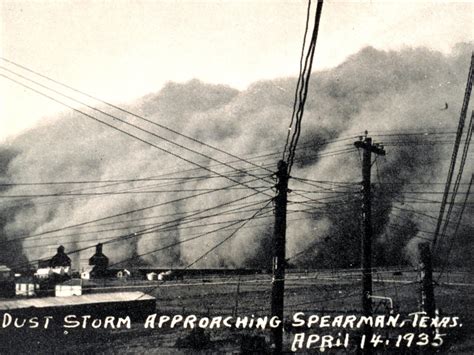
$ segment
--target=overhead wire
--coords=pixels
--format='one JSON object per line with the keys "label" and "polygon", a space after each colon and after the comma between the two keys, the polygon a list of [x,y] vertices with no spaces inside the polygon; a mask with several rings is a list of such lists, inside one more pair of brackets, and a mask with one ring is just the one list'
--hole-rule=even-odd
{"label": "overhead wire", "polygon": [[306,41],[307,35],[309,27],[309,22],[311,10],[311,0],[308,0],[307,11],[306,15],[305,28],[304,32],[299,65],[299,73],[296,87],[294,96],[292,113],[289,127],[288,128],[286,140],[283,152],[282,160],[285,160],[285,154],[288,147],[291,132],[293,124],[295,117],[298,99],[298,89],[300,86],[302,80],[303,70],[303,63]]}
{"label": "overhead wire", "polygon": [[461,226],[461,222],[464,214],[465,206],[466,208],[468,198],[470,194],[472,183],[473,185],[474,174],[471,174],[471,177],[467,192],[457,219],[455,227],[449,242],[448,241],[448,246],[447,250],[445,254],[445,259],[440,272],[437,279],[438,285],[440,280],[447,267],[454,244],[456,238],[458,234],[459,228]]}
{"label": "overhead wire", "polygon": [[[41,77],[59,84],[81,94],[99,101],[143,120],[150,123],[196,142],[233,157],[262,169],[270,170],[265,167],[252,163],[249,161],[241,158],[222,150],[188,136],[182,134],[176,131],[128,111],[104,101],[98,99],[78,90],[42,75],[23,66],[17,64],[2,57],[2,59],[10,63],[41,76]],[[62,96],[86,106],[96,111],[100,112],[121,122],[132,126],[155,136],[172,144],[174,144],[182,148],[204,156],[221,164],[231,167],[225,163],[185,147],[167,139],[159,136],[151,132],[144,130],[139,127],[128,122],[120,119],[105,112],[57,91],[39,83],[31,79],[25,77],[6,68],[0,67],[3,69],[33,83],[56,93]],[[246,172],[249,176],[255,176],[247,172]],[[4,77],[11,80],[11,78],[4,76]],[[233,169],[239,170],[236,168],[232,167]],[[68,104],[67,106],[71,108]],[[246,186],[250,188],[252,187]]]}
{"label": "overhead wire", "polygon": [[191,141],[212,149],[221,153],[225,154],[238,160],[254,166],[258,166],[245,159],[214,146],[192,137],[184,134],[164,125],[154,121],[148,119],[142,116],[106,101],[93,96],[75,88],[69,85],[63,83],[31,69],[7,59],[4,57],[0,57],[0,59],[22,69],[39,76],[47,80],[55,83],[63,87],[75,92],[120,111],[127,114],[163,129],[185,138]]}
{"label": "overhead wire", "polygon": [[[175,224],[171,224],[155,230],[157,232],[177,231],[186,228],[204,227],[213,224],[209,223],[199,225],[183,226],[184,225],[195,222],[199,222],[203,220],[218,216],[224,216],[230,214],[234,214],[243,213],[256,210],[252,208],[248,209],[267,200],[265,199],[238,207],[229,210],[219,211],[218,213],[192,218],[185,216],[162,222],[162,223],[175,222]],[[97,230],[88,230],[79,232],[75,232],[71,234],[64,234],[45,236],[41,236],[41,241],[48,239],[55,239],[56,245],[61,238],[68,238],[91,234],[123,230],[131,230],[134,228],[140,228],[150,226],[158,226],[157,222],[149,223],[138,225],[134,225],[128,224],[124,226]],[[9,239],[3,242],[13,242],[18,241],[18,239]],[[37,239],[29,238],[24,242],[38,241]],[[81,243],[85,240],[74,240],[74,243]],[[130,221],[122,221],[117,223],[127,223]],[[101,238],[95,238],[93,240],[101,241]],[[201,210],[196,210],[192,213],[201,212]],[[171,214],[167,216],[176,216]],[[96,225],[89,227],[97,227]],[[142,220],[147,218],[137,219]],[[132,230],[131,233],[135,233]]]}
{"label": "overhead wire", "polygon": [[198,235],[198,236],[180,240],[153,250],[138,254],[126,259],[122,260],[110,265],[110,268],[126,262],[132,260],[145,256],[156,253],[160,251],[174,247],[181,244],[185,243],[204,237],[221,230],[235,225],[241,223],[243,223],[237,228],[228,236],[206,252],[190,264],[187,266],[190,267],[196,263],[225,242],[231,238],[246,224],[253,219],[273,201],[270,200],[261,208],[256,211],[251,217],[246,219],[242,222],[242,220],[234,221],[227,225]]}
{"label": "overhead wire", "polygon": [[[117,131],[168,154],[207,171],[225,178],[233,182],[238,182],[238,180],[229,177],[215,171],[199,163],[184,157],[181,155],[159,146],[111,124],[83,111],[63,102],[62,101],[21,82],[1,73],[0,76],[1,76],[53,101],[65,106],[76,112]],[[122,123],[137,129],[178,147],[211,160],[242,173],[255,177],[241,169],[236,168],[231,165],[205,154],[175,142],[169,139],[147,130],[134,124],[87,104],[37,82],[36,81],[14,73],[16,75],[24,79],[70,100],[76,102]],[[250,189],[254,189],[252,187],[241,183],[242,186],[245,186]],[[1,69],[11,72],[11,71],[0,66]]]}
{"label": "overhead wire", "polygon": [[[101,120],[59,100],[5,75],[0,75],[10,80],[35,92],[63,105],[96,121],[110,127],[149,145],[183,160],[228,179],[229,181],[237,182],[237,180],[214,171],[204,166],[183,157],[178,154],[169,151],[126,131]],[[25,77],[6,68],[2,67],[3,69],[35,84],[48,90],[67,98],[68,99],[79,103],[94,110],[128,125],[166,141],[179,147],[203,156],[236,170],[248,174],[246,175],[254,176],[246,171],[230,166],[230,165],[189,148],[183,146],[179,144],[133,124],[87,104],[81,101],[64,94],[56,90],[46,86],[31,79]],[[254,190],[258,190],[251,186],[241,183],[241,185]],[[260,169],[262,166],[257,165]]]}
{"label": "overhead wire", "polygon": [[[69,225],[58,228],[27,235],[25,235],[19,239],[25,239],[38,236],[52,233],[61,231],[72,228],[86,225],[110,219],[127,215],[144,211],[163,206],[165,205],[182,201],[192,198],[216,192],[227,189],[229,187],[237,186],[238,184],[228,186],[224,187],[211,191],[202,192],[195,194],[175,199],[170,200],[147,206],[119,213],[82,222]],[[257,194],[258,193],[254,193],[249,196]]]}
{"label": "overhead wire", "polygon": [[[105,237],[76,240],[68,242],[60,241],[59,238],[68,237],[70,235],[61,235],[56,237],[56,241],[53,243],[41,244],[37,244],[30,246],[23,246],[23,249],[29,249],[41,247],[57,247],[59,243],[65,245],[70,244],[79,244],[88,242],[103,243],[116,238],[116,236],[111,236]],[[184,229],[202,228],[228,223],[245,221],[245,219],[237,219],[233,220],[229,220],[196,225],[185,226],[175,225],[166,226],[160,229],[155,230],[155,232],[163,232],[167,233],[172,232],[177,232]],[[308,210],[288,210],[288,215],[292,214],[296,214],[304,212],[314,214],[327,215],[328,213],[321,210],[317,211],[317,210],[312,211]],[[267,205],[267,211],[256,217],[253,219],[264,219],[273,217],[273,211],[269,210]],[[313,217],[300,217],[298,218],[288,218],[286,222],[292,222],[304,220],[313,219]],[[166,239],[175,238],[175,235],[166,234],[165,237],[160,236],[156,241],[157,242]],[[264,226],[269,226],[268,222],[254,225],[250,226],[246,226],[242,228],[252,228]],[[350,210],[337,212],[340,215],[353,212]],[[197,235],[200,233],[196,233],[189,235],[184,235],[180,233],[180,237],[193,235]],[[258,209],[244,210],[243,212],[251,212]],[[219,231],[224,231],[229,228],[224,228]],[[78,235],[90,234],[85,232]],[[46,239],[49,239],[53,236],[50,236]],[[115,230],[121,230],[120,228]],[[130,227],[133,228],[138,226]],[[193,222],[192,220],[188,222]]]}
{"label": "overhead wire", "polygon": [[[249,218],[244,222],[225,238],[217,243],[203,254],[201,255],[190,263],[184,268],[184,270],[188,269],[203,259],[213,251],[220,247],[222,245],[229,240],[242,228],[249,222],[255,218],[259,213],[261,211],[257,211]],[[150,290],[149,292],[151,292],[160,286],[161,285],[158,285]],[[269,204],[273,201],[269,201],[267,204],[262,207],[262,210]],[[189,237],[188,239],[184,241],[180,241],[181,243],[189,241]],[[195,238],[191,240],[194,240],[198,238],[199,237],[193,237]],[[151,253],[156,252],[160,250],[156,250]],[[169,247],[173,247],[174,245],[173,246],[169,246]],[[146,253],[149,254],[149,252]]]}
{"label": "overhead wire", "polygon": [[[138,191],[120,191],[100,192],[78,193],[65,193],[41,194],[19,195],[0,195],[0,199],[11,198],[42,198],[47,197],[70,196],[105,196],[116,195],[139,194],[148,194],[171,193],[181,193],[186,192],[202,191],[213,192],[219,190],[218,188],[195,188],[193,189],[187,189],[165,190]],[[237,186],[224,190],[227,191],[247,189],[247,187]],[[254,186],[255,189],[268,189],[268,186]]]}
{"label": "overhead wire", "polygon": [[462,106],[456,136],[446,182],[445,187],[445,193],[441,202],[439,215],[437,224],[432,244],[434,248],[437,242],[438,236],[441,228],[441,224],[444,217],[444,214],[449,191],[451,187],[452,178],[454,171],[458,152],[462,134],[464,126],[464,122],[466,117],[471,94],[473,82],[474,72],[474,51],[471,56],[471,60],[467,82]]}
{"label": "overhead wire", "polygon": [[[136,232],[124,234],[116,237],[102,244],[108,244],[131,239],[136,238],[143,235],[153,233],[160,229],[159,228],[170,224],[175,223],[181,220],[179,217],[178,219],[167,221],[145,229]],[[187,217],[193,217],[202,213],[238,202],[256,195],[259,193],[254,192],[252,194],[219,204],[196,212]],[[95,244],[89,246],[77,249],[69,252],[69,254],[73,254],[95,247]],[[42,258],[37,260],[26,263],[28,265],[43,260]],[[15,266],[18,267],[24,265],[26,264],[25,263]],[[26,239],[24,236],[22,239]],[[31,237],[30,235],[26,237]]]}
{"label": "overhead wire", "polygon": [[303,116],[305,103],[307,96],[312,68],[315,50],[317,40],[319,31],[320,20],[323,4],[323,0],[318,0],[316,10],[314,24],[309,46],[306,55],[302,72],[299,78],[301,78],[299,88],[297,86],[298,98],[297,109],[294,121],[294,128],[288,148],[287,169],[288,175],[290,175],[294,161],[295,152],[301,132],[301,124]]}
{"label": "overhead wire", "polygon": [[[467,157],[467,153],[469,149],[472,136],[473,129],[474,111],[472,111],[471,117],[468,126],[467,133],[464,144],[461,160],[459,164],[458,173],[455,180],[451,194],[450,204],[448,202],[448,210],[445,218],[446,220],[443,226],[441,233],[439,234],[441,238],[445,238],[447,229],[450,222],[451,216],[453,209],[456,197],[457,196],[464,169]],[[466,199],[463,204],[463,211],[468,201]]]}

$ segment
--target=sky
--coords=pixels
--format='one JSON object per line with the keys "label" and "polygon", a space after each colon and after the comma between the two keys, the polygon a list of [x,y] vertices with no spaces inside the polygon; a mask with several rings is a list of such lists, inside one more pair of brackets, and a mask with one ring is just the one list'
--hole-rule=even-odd
{"label": "sky", "polygon": [[[0,8],[0,55],[100,98],[120,104],[159,90],[168,81],[184,82],[194,78],[211,83],[221,83],[243,90],[257,80],[297,76],[306,12],[306,1],[279,1],[263,0],[241,1],[84,1],[1,1]],[[395,50],[407,47],[426,47],[449,54],[455,43],[474,41],[474,1],[340,1],[332,0],[324,3],[313,69],[320,70],[334,67],[367,45],[383,50]],[[61,106],[26,90],[0,76],[0,142],[10,138],[64,110]],[[0,66],[7,66],[1,60]]]}

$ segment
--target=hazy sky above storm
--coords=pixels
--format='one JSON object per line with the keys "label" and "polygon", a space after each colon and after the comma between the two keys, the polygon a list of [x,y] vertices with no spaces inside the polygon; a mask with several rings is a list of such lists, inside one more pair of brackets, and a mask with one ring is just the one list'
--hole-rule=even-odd
{"label": "hazy sky above storm", "polygon": [[[302,1],[91,1],[76,1],[2,1],[0,5],[0,47],[2,56],[99,97],[113,102],[125,102],[148,93],[157,91],[168,81],[186,81],[193,78],[212,83],[223,83],[242,90],[257,80],[297,75],[306,11],[306,2]],[[474,2],[424,1],[333,1],[324,4],[314,66],[315,70],[335,67],[350,55],[369,45],[384,50],[423,46],[446,53],[457,43],[474,40]],[[17,134],[49,115],[65,109],[0,77],[1,102],[0,140]]]}

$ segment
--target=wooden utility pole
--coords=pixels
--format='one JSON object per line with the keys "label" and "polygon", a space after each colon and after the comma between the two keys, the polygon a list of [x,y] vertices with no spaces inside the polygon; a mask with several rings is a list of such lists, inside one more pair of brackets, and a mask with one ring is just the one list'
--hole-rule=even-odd
{"label": "wooden utility pole", "polygon": [[[360,137],[360,140],[354,143],[355,147],[363,149],[362,170],[363,201],[362,205],[363,227],[363,234],[361,240],[361,257],[362,279],[362,308],[363,316],[369,317],[372,316],[372,268],[371,264],[372,244],[372,229],[371,206],[371,170],[372,162],[371,160],[372,154],[385,155],[385,151],[382,146],[372,144],[372,139],[367,136],[367,130],[365,138]],[[363,330],[366,345],[370,340],[372,335],[372,330],[370,326],[366,325]],[[370,353],[370,349],[366,346],[365,353]]]}
{"label": "wooden utility pole", "polygon": [[278,163],[277,180],[276,188],[277,190],[277,195],[275,198],[275,216],[274,231],[272,269],[273,273],[272,284],[272,297],[271,308],[272,316],[277,316],[281,322],[279,326],[273,329],[273,336],[274,354],[281,354],[283,346],[283,326],[284,304],[284,284],[286,260],[285,256],[286,238],[286,221],[287,205],[288,183],[289,178],[287,168],[287,163],[281,159]]}
{"label": "wooden utility pole", "polygon": [[433,284],[432,267],[431,247],[429,242],[425,242],[418,245],[420,259],[419,268],[421,288],[420,286],[420,310],[426,312],[426,315],[431,318],[435,318],[435,305]]}

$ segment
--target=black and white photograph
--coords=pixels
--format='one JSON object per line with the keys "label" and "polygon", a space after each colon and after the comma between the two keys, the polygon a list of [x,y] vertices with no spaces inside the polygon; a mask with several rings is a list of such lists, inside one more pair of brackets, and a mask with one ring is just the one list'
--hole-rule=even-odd
{"label": "black and white photograph", "polygon": [[0,1],[0,354],[474,354],[474,150],[470,145],[473,131],[474,109],[471,101],[474,76],[474,1],[464,0],[27,0]]}

